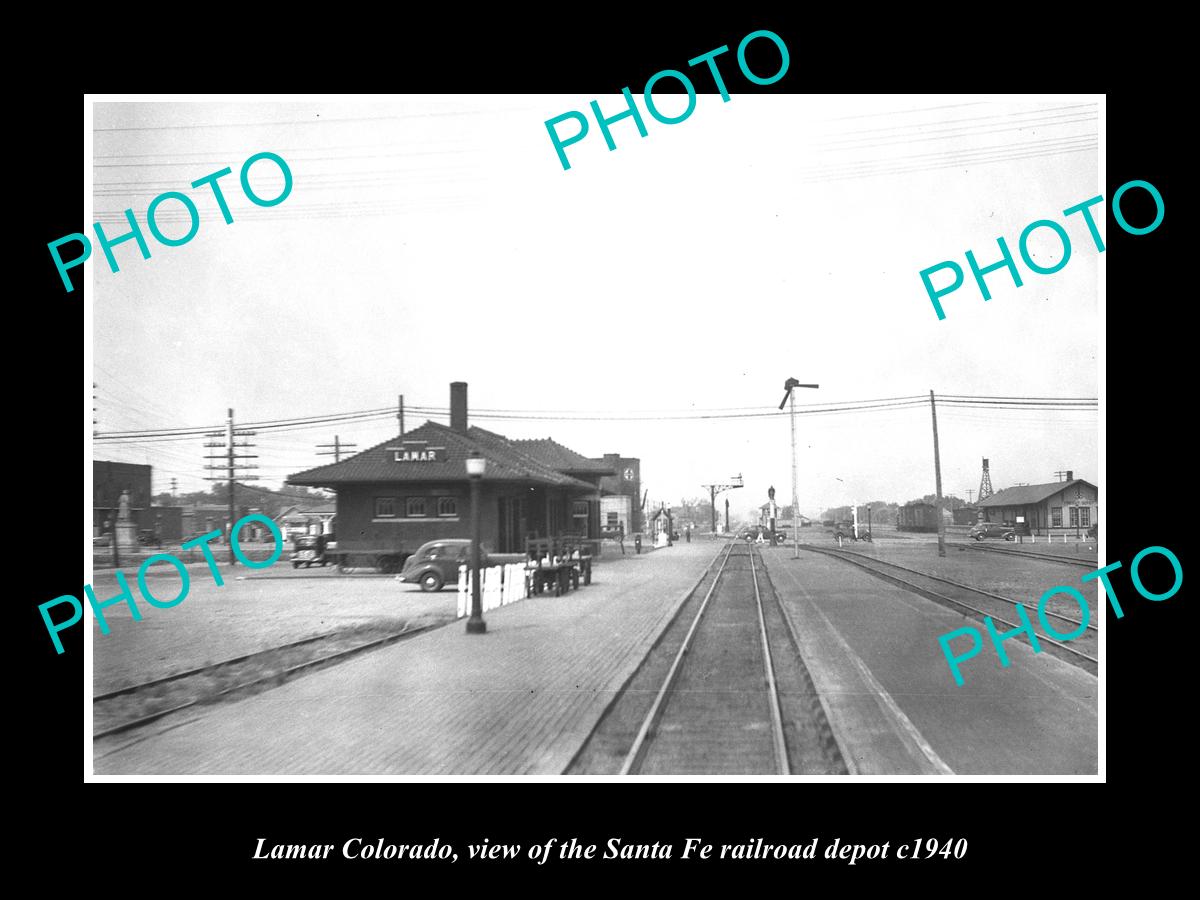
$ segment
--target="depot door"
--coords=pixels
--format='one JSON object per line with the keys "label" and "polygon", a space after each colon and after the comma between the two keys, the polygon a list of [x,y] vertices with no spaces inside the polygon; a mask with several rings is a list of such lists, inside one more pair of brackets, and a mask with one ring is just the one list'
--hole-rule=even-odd
{"label": "depot door", "polygon": [[515,553],[524,551],[523,543],[526,527],[524,512],[524,498],[503,497],[498,499],[498,552],[505,553]]}

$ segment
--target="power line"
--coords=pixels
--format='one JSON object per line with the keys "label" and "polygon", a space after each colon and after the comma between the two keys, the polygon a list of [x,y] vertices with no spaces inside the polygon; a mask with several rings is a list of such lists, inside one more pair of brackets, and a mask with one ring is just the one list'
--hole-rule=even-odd
{"label": "power line", "polygon": [[1010,154],[997,154],[991,157],[969,158],[965,156],[961,158],[937,165],[899,167],[868,172],[851,173],[843,169],[840,174],[833,168],[828,173],[801,178],[800,183],[810,183],[887,175],[896,175],[963,167],[969,165],[979,165],[1033,158],[1047,157],[1097,149],[1097,144],[1092,142],[1085,145],[1066,147],[1038,152],[1033,152]]}
{"label": "power line", "polygon": [[[636,414],[590,413],[583,411],[529,411],[494,412],[484,409],[471,411],[474,419],[506,421],[622,421],[635,422],[723,420],[776,418],[784,414],[777,410],[750,407],[716,412],[640,412]],[[1045,411],[1091,410],[1098,408],[1098,400],[1086,398],[1010,398],[971,398],[967,395],[943,398],[944,405],[967,409]],[[396,412],[391,407],[301,418],[246,423],[245,427],[265,431],[285,432],[324,427],[330,424],[352,422],[365,423],[393,418]],[[844,401],[840,404],[815,404],[797,408],[797,415],[823,415],[910,408],[925,403],[919,398],[891,398],[883,400]],[[211,426],[198,428],[188,427],[101,433],[95,439],[103,443],[118,443],[185,440],[205,433]],[[449,411],[445,407],[407,407],[416,414],[446,416]]]}
{"label": "power line", "polygon": [[240,476],[243,480],[256,479],[258,476],[241,474],[244,470],[258,468],[255,464],[238,463],[238,459],[257,458],[257,454],[245,454],[236,452],[242,448],[252,448],[252,444],[246,441],[238,442],[237,437],[253,436],[255,432],[251,430],[235,429],[233,408],[229,408],[224,432],[210,432],[206,436],[212,438],[224,437],[224,442],[207,441],[204,446],[213,449],[224,447],[225,454],[206,454],[206,459],[225,459],[225,465],[206,464],[204,469],[212,471],[224,469],[226,473],[224,480],[215,475],[204,476],[206,481],[226,480],[228,487],[228,525],[229,561],[230,565],[237,565],[233,547],[236,537],[234,530],[236,512],[235,501],[235,481]]}

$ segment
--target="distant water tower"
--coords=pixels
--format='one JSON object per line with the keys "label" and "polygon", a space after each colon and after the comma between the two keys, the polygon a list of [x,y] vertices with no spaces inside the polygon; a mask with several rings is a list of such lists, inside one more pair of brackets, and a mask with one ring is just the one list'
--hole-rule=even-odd
{"label": "distant water tower", "polygon": [[988,458],[982,458],[982,473],[977,503],[994,494],[990,477],[989,462]]}

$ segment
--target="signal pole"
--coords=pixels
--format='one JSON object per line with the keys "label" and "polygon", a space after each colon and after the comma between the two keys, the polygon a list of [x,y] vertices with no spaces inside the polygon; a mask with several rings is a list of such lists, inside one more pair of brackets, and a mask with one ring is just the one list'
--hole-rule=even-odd
{"label": "signal pole", "polygon": [[[225,465],[206,464],[205,469],[214,471],[225,470],[225,479],[218,475],[206,476],[205,480],[212,481],[228,480],[228,531],[229,559],[230,565],[236,565],[236,559],[233,552],[233,526],[236,518],[235,495],[235,482],[239,469],[252,469],[258,466],[254,464],[243,464],[235,461],[242,458],[258,458],[255,454],[236,454],[236,449],[253,447],[249,442],[235,442],[235,437],[256,435],[254,431],[235,431],[233,409],[229,408],[224,432],[208,433],[207,437],[214,438],[224,437],[224,442],[206,442],[204,446],[208,448],[224,448],[226,453],[206,455],[206,459],[216,460],[225,459]],[[257,475],[242,475],[242,480],[257,480]]]}
{"label": "signal pole", "polygon": [[794,560],[799,558],[798,547],[799,525],[798,490],[796,452],[796,427],[794,393],[794,388],[805,388],[818,389],[820,385],[812,384],[801,384],[794,378],[788,378],[785,383],[785,397],[778,407],[781,411],[785,403],[790,401],[792,469],[793,542]]}
{"label": "signal pole", "polygon": [[[711,526],[714,537],[717,534],[716,530],[718,517],[715,502],[716,495],[725,491],[744,487],[742,475],[740,474],[731,479],[729,483],[705,484],[701,486],[710,489]],[[726,517],[725,521],[726,531],[728,531],[728,500],[726,500]]]}
{"label": "signal pole", "polygon": [[400,437],[403,437],[405,432],[404,411],[404,395],[401,393],[398,397],[398,410],[397,415],[399,426]]}
{"label": "signal pole", "polygon": [[938,557],[945,557],[945,527],[942,506],[942,485],[940,467],[940,459],[934,391],[930,389],[930,394],[933,434],[935,470],[936,500],[936,510],[938,529]]}

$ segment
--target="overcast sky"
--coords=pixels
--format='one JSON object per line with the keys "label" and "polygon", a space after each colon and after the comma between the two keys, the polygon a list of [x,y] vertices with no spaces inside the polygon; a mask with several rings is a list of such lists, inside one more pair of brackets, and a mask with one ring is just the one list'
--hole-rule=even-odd
{"label": "overcast sky", "polygon": [[[587,111],[591,96],[457,96],[309,102],[97,102],[94,107],[94,211],[111,235],[124,233],[122,210],[131,206],[142,225],[149,200],[166,189],[188,192],[200,209],[201,227],[192,242],[172,249],[150,240],[152,259],[142,260],[132,240],[114,249],[121,271],[111,274],[98,247],[86,268],[92,287],[97,431],[217,425],[231,406],[240,422],[296,418],[394,406],[400,392],[409,406],[447,407],[450,381],[469,381],[471,410],[517,410],[543,419],[470,419],[513,438],[550,436],[590,457],[610,451],[642,458],[643,481],[654,501],[700,496],[702,484],[744,473],[746,488],[731,495],[735,512],[765,503],[768,484],[791,496],[788,417],[677,420],[670,417],[715,409],[766,412],[778,406],[787,377],[821,384],[796,396],[804,404],[938,394],[1097,397],[1098,271],[1103,262],[1078,215],[1065,220],[1060,211],[1099,193],[1097,98],[857,97],[762,96],[732,91],[730,102],[702,94],[690,119],[670,127],[646,117],[645,139],[628,118],[611,126],[618,150],[609,153],[598,128],[566,151],[573,167],[564,172],[542,122],[569,110]],[[935,489],[928,403],[919,407],[799,418],[799,505],[808,514],[847,501],[911,500]],[[994,487],[1052,481],[1060,468],[1094,480],[1098,469],[1097,412],[938,408],[944,491],[962,496],[979,485],[981,457],[990,457]],[[971,280],[943,300],[948,318],[938,321],[917,273],[943,260],[996,262],[1001,234],[1015,253],[1022,228],[1036,219],[1061,220],[1074,244],[1069,264],[1053,275],[1034,275],[1018,260],[1024,287],[1002,270],[987,277],[993,298],[985,304]],[[396,436],[394,417],[282,431],[257,436],[263,487],[327,460],[314,452],[336,434],[362,449]],[[95,444],[95,458],[152,463],[155,490],[201,488],[203,438]],[[265,149],[282,155],[295,175],[292,194],[278,207],[255,208],[236,183],[242,161]],[[235,222],[224,224],[208,191],[188,184],[226,165],[234,172],[222,182]],[[258,163],[250,181],[261,195],[273,197],[282,183],[270,163]],[[1042,228],[1029,246],[1040,265],[1059,259],[1054,233]],[[165,233],[178,237],[187,225],[169,201],[158,218]],[[609,116],[623,107],[621,97],[596,98]],[[667,115],[683,109],[682,96],[660,102]],[[428,416],[409,414],[410,430]]]}

